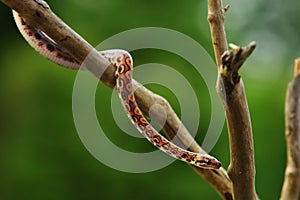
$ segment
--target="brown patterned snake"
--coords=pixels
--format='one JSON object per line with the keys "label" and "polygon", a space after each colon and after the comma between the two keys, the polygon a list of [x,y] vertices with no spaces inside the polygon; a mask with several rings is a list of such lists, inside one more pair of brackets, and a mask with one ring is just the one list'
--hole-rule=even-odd
{"label": "brown patterned snake", "polygon": [[[108,59],[109,62],[113,63],[116,68],[116,88],[124,108],[129,118],[142,135],[146,138],[153,144],[161,150],[173,157],[199,167],[217,169],[221,167],[221,163],[213,157],[206,154],[202,154],[188,151],[177,146],[169,141],[154,129],[143,116],[136,102],[132,88],[132,77],[133,63],[130,54],[123,50],[107,50],[98,52],[103,56]],[[14,18],[18,28],[24,37],[33,48],[45,57],[55,63],[67,68],[80,69],[80,63],[69,54],[58,46],[55,42],[42,32],[36,28],[26,24],[26,21],[17,12],[13,11]]]}

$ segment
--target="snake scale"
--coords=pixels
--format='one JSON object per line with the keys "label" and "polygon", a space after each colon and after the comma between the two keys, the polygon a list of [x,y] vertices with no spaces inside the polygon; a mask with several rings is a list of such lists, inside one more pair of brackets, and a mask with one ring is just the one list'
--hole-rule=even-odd
{"label": "snake scale", "polygon": [[[115,73],[116,79],[116,88],[123,106],[129,118],[142,135],[150,141],[154,145],[167,154],[177,159],[202,168],[217,169],[221,167],[221,163],[215,158],[207,154],[204,154],[192,152],[179,147],[173,143],[169,141],[152,127],[145,118],[137,105],[132,87],[132,78],[133,62],[129,53],[123,50],[108,50],[98,52],[116,67]],[[20,16],[16,11],[13,11],[13,15],[17,26],[22,35],[33,48],[42,55],[53,62],[64,67],[74,69],[80,69],[80,63],[69,54],[61,48],[50,38],[40,30],[27,24],[25,19]]]}

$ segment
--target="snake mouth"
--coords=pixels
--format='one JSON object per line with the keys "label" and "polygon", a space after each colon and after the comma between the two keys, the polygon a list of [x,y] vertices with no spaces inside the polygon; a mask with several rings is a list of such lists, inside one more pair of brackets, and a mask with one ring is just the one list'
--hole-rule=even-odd
{"label": "snake mouth", "polygon": [[218,161],[218,163],[216,163],[216,166],[215,164],[214,169],[219,169],[222,165],[222,163]]}
{"label": "snake mouth", "polygon": [[217,161],[218,162],[214,162],[208,161],[209,162],[203,161],[198,161],[200,162],[196,163],[196,165],[202,168],[211,169],[218,169],[222,166],[221,162]]}

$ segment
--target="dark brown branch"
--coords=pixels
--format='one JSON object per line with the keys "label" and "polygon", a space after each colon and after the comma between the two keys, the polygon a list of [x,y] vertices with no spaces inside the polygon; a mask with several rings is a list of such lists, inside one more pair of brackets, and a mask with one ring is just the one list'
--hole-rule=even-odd
{"label": "dark brown branch", "polygon": [[238,71],[246,59],[255,48],[255,43],[250,43],[247,48],[242,48],[235,45],[231,45],[233,51],[227,51],[227,41],[224,26],[224,12],[229,9],[223,9],[222,0],[208,0],[208,20],[210,25],[213,47],[214,47],[215,57],[219,73],[217,83],[217,90],[222,100],[225,111],[229,137],[230,147],[230,165],[228,169],[228,173],[233,185],[233,199],[238,200],[253,200],[257,199],[255,187],[255,176],[254,153],[251,124],[249,112],[243,84]]}
{"label": "dark brown branch", "polygon": [[285,105],[285,133],[287,145],[287,164],[285,174],[285,178],[283,186],[280,200],[298,200],[300,192],[300,77],[299,73],[300,65],[300,58],[295,61],[295,76],[294,80],[289,83],[287,90]]}
{"label": "dark brown branch", "polygon": [[[34,0],[0,0],[6,5],[20,13],[26,20],[30,24],[38,28],[44,32],[55,41],[59,44],[58,45],[70,53],[76,59],[80,62],[84,61],[89,54],[88,63],[86,66],[96,77],[100,78],[103,83],[112,88],[114,87],[115,81],[114,73],[115,69],[106,59],[100,56],[95,49],[75,32],[56,16],[44,2],[40,0],[32,1]],[[166,109],[167,116],[166,123],[164,127],[164,130],[167,135],[172,138],[177,132],[178,142],[179,140],[178,146],[190,146],[189,150],[196,152],[205,152],[196,142],[181,122],[167,101],[163,98],[155,94],[143,87],[140,87],[135,93],[138,104],[143,112],[147,114],[151,105],[154,103],[158,103]],[[224,199],[230,199],[225,197],[231,194],[231,184],[224,169],[216,170],[204,170],[200,168],[194,168],[198,174],[205,178],[216,190]],[[133,80],[133,87],[138,87],[140,84]]]}

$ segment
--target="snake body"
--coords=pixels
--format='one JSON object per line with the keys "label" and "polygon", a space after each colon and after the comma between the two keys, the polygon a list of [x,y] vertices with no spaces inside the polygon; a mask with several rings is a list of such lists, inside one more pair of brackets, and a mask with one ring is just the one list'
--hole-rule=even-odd
{"label": "snake body", "polygon": [[[161,150],[175,158],[196,166],[204,168],[217,169],[221,167],[221,163],[215,158],[207,154],[204,154],[192,152],[179,147],[165,138],[150,125],[143,115],[136,102],[132,86],[132,78],[133,62],[129,53],[123,50],[108,50],[98,52],[116,67],[115,73],[116,79],[116,88],[124,108],[130,120],[144,137]],[[27,24],[25,19],[24,19],[15,11],[12,12],[17,26],[23,36],[34,49],[48,59],[64,67],[74,69],[80,69],[80,63],[68,53],[62,49],[50,38],[40,30]]]}

